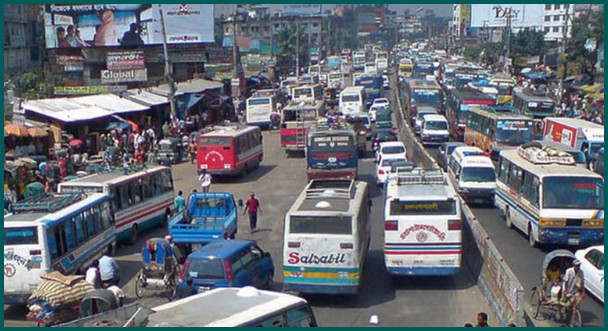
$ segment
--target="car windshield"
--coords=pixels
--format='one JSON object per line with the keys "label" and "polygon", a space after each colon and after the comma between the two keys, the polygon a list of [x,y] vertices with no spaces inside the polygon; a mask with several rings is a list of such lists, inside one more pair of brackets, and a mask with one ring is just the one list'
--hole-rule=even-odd
{"label": "car windshield", "polygon": [[402,146],[389,146],[387,147],[383,147],[381,152],[383,153],[381,154],[396,154],[405,153],[405,148]]}
{"label": "car windshield", "polygon": [[376,138],[379,139],[391,139],[392,137],[392,133],[389,131],[380,131],[376,133]]}
{"label": "car windshield", "polygon": [[448,129],[447,124],[446,122],[442,121],[426,121],[425,125],[425,129],[428,130],[446,130]]}
{"label": "car windshield", "polygon": [[216,279],[224,279],[224,267],[222,259],[190,259],[188,263],[186,271],[186,275],[187,275],[193,278]]}
{"label": "car windshield", "polygon": [[465,182],[495,182],[496,179],[494,169],[489,167],[464,167],[462,171],[461,180]]}
{"label": "car windshield", "polygon": [[603,180],[599,178],[581,177],[570,177],[561,176],[557,177],[547,177],[543,179],[543,208],[574,209],[604,209],[603,190]]}

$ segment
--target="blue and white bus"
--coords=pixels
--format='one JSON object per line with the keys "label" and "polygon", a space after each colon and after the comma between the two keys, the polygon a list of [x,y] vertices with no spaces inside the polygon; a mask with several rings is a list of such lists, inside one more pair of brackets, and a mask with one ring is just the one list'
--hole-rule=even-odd
{"label": "blue and white bus", "polygon": [[54,271],[58,271],[66,275],[83,272],[94,260],[100,258],[108,249],[115,250],[116,244],[115,219],[110,197],[105,194],[96,194],[86,195],[81,193],[59,194],[54,193],[36,196],[11,205],[12,213],[4,217],[4,304],[24,304],[41,281],[41,276]]}
{"label": "blue and white bus", "polygon": [[309,130],[306,149],[307,175],[309,180],[334,178],[355,179],[358,173],[358,151],[357,138],[353,129],[348,124],[319,124]]}
{"label": "blue and white bus", "polygon": [[171,169],[164,166],[149,166],[144,169],[133,169],[126,173],[121,169],[92,175],[59,184],[59,192],[63,193],[84,191],[86,193],[105,193],[111,197],[115,211],[117,239],[121,241],[126,240],[131,244],[135,243],[139,232],[165,222],[173,212],[173,205],[174,193]]}

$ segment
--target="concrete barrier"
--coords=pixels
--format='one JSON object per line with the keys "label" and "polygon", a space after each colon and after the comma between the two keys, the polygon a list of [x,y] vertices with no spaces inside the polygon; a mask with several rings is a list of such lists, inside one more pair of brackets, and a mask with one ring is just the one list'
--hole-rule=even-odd
{"label": "concrete barrier", "polygon": [[[462,201],[461,206],[463,218],[463,259],[466,266],[471,272],[474,278],[501,326],[506,326],[510,323],[514,323],[518,326],[526,326],[524,315],[524,289],[520,282],[507,264],[481,224],[476,219],[470,208]],[[409,125],[408,116],[401,104],[401,88],[396,83],[397,89],[392,92],[398,107],[395,113],[395,119],[400,136],[408,151],[411,160],[416,160],[420,166],[428,169],[433,168],[439,168],[435,161],[417,140]]]}

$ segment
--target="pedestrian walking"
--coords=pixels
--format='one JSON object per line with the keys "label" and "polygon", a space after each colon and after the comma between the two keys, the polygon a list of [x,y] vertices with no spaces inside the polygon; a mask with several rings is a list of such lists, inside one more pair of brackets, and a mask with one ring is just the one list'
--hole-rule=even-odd
{"label": "pedestrian walking", "polygon": [[190,142],[188,149],[189,154],[191,159],[191,164],[194,164],[194,162],[196,158],[196,145],[194,142]]}
{"label": "pedestrian walking", "polygon": [[174,200],[174,207],[176,208],[177,212],[181,212],[185,207],[186,202],[184,197],[183,196],[183,192],[179,190],[177,198],[176,196]]}
{"label": "pedestrian walking", "polygon": [[206,168],[205,170],[204,168],[198,178],[200,182],[201,180],[202,192],[206,193],[209,192],[210,187],[212,179],[211,175],[207,173]]}
{"label": "pedestrian walking", "polygon": [[261,214],[262,210],[259,202],[260,201],[255,198],[255,194],[256,193],[252,192],[250,193],[250,197],[246,202],[245,207],[243,215],[244,215],[248,212],[249,213],[249,217],[250,233],[253,233],[257,228],[257,223],[258,217],[257,219],[258,210]]}

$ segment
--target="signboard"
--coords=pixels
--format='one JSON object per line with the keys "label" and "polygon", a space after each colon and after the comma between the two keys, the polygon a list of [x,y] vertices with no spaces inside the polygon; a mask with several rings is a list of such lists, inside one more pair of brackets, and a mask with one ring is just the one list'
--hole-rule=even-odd
{"label": "signboard", "polygon": [[498,27],[505,28],[509,17],[511,17],[511,25],[513,28],[528,27],[538,27],[543,26],[544,4],[471,4],[471,27],[489,27],[491,28]]}
{"label": "signboard", "polygon": [[122,70],[141,69],[145,69],[145,63],[143,51],[124,51],[120,52],[107,52],[107,60],[106,62],[108,70]]}
{"label": "signboard", "polygon": [[321,4],[282,4],[281,10],[283,15],[313,15],[321,13]]}
{"label": "signboard", "polygon": [[127,86],[123,85],[119,86],[54,86],[54,95],[90,95],[99,94],[116,93],[127,92]]}
{"label": "signboard", "polygon": [[171,44],[196,43],[214,43],[214,4],[209,4],[46,4],[44,17],[46,48],[72,48],[118,46],[139,46],[157,44],[162,44],[163,40],[159,9],[162,9],[166,28],[167,42]]}
{"label": "signboard", "polygon": [[132,70],[101,70],[101,80],[102,84],[111,84],[129,82],[143,82],[147,81],[147,69],[134,69]]}
{"label": "signboard", "polygon": [[84,57],[77,55],[59,55],[55,58],[58,65],[64,65],[64,72],[75,72],[84,70]]}
{"label": "signboard", "polygon": [[597,46],[597,40],[594,38],[587,38],[585,44],[585,49],[590,52],[592,52],[596,50]]}

